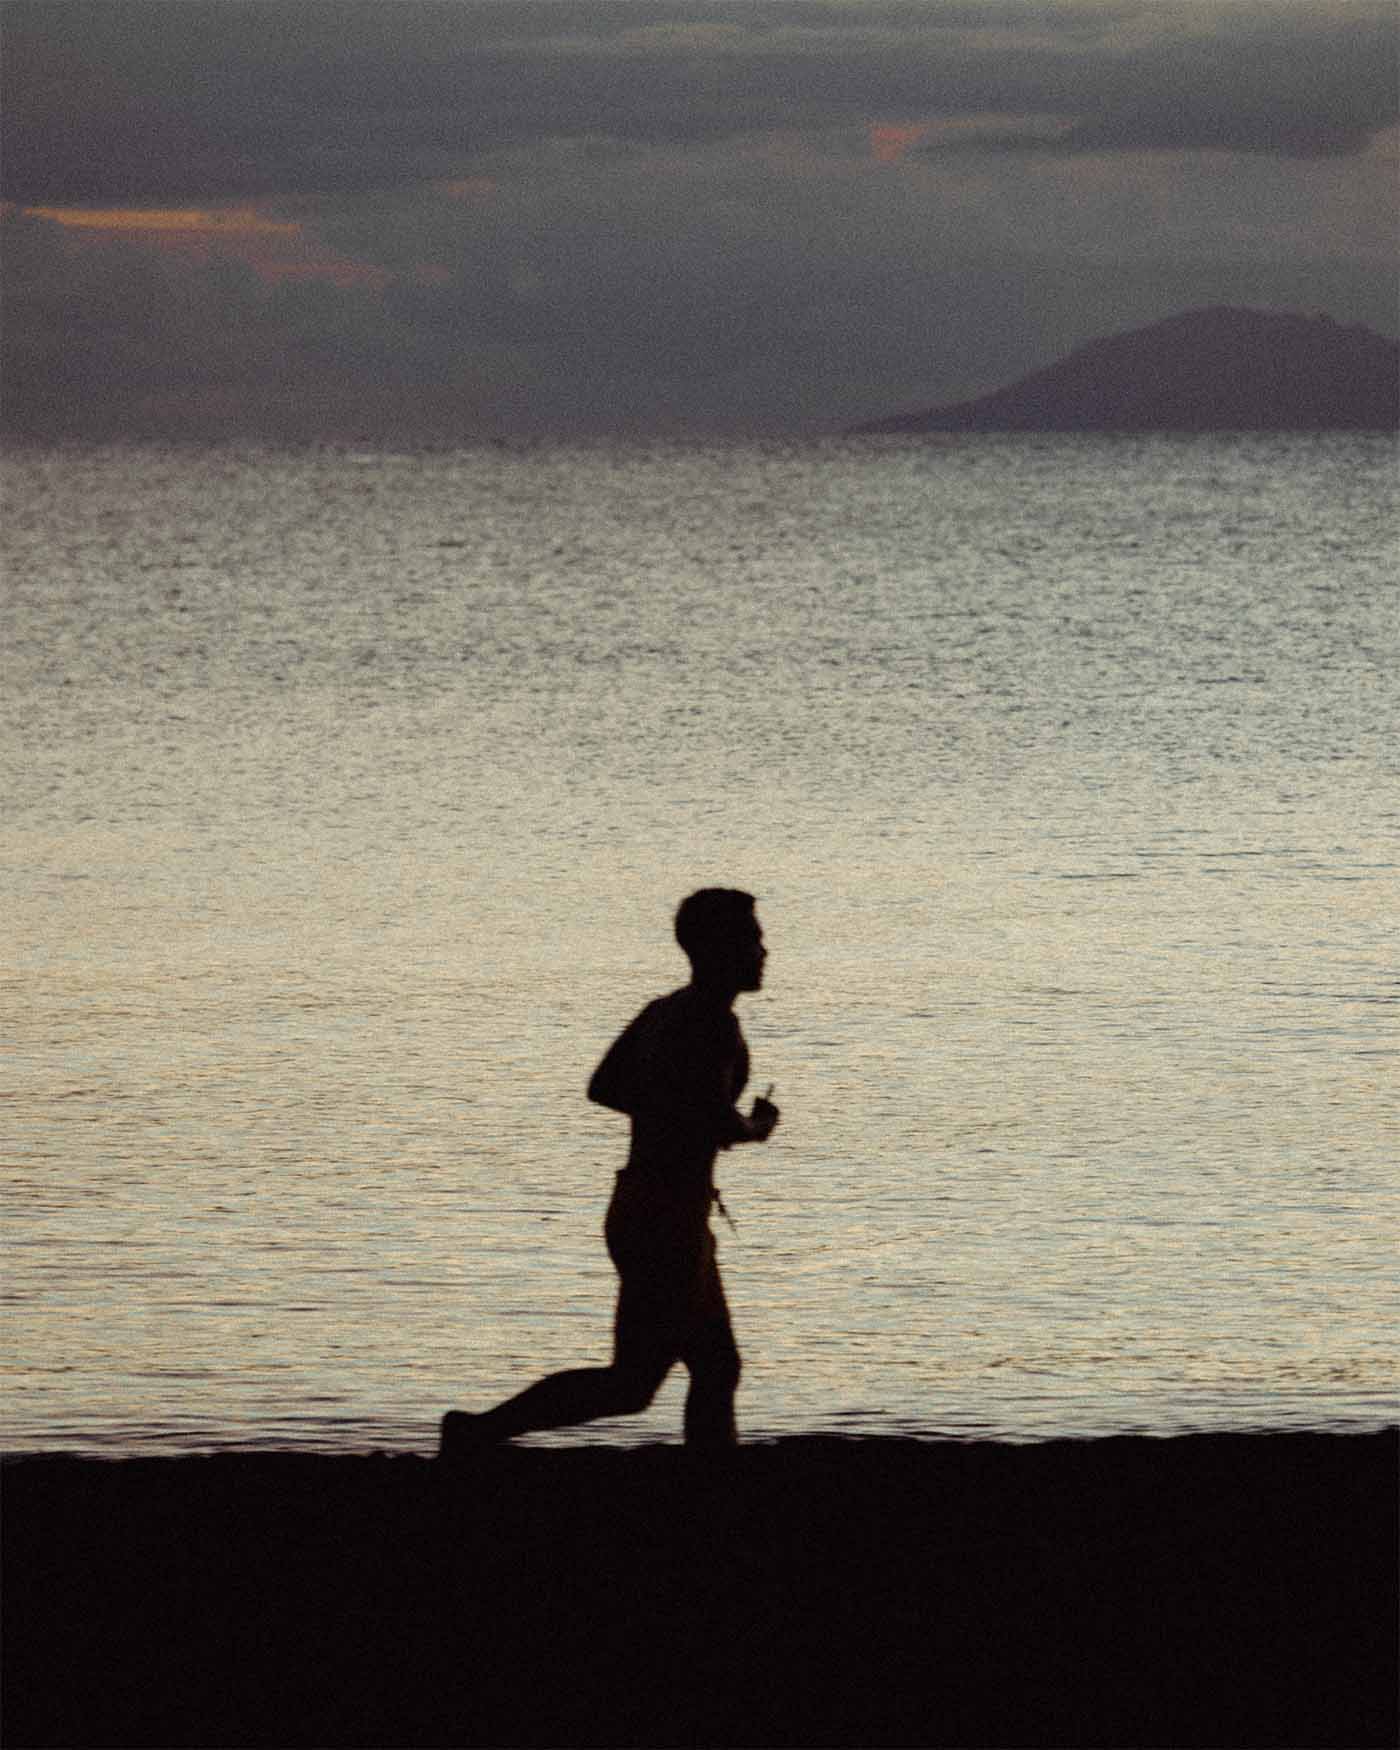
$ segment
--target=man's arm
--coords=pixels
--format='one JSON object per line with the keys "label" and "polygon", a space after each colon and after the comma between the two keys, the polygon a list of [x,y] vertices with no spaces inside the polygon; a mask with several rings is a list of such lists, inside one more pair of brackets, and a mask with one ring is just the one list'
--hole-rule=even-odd
{"label": "man's arm", "polygon": [[755,1101],[749,1115],[740,1112],[734,1102],[735,1092],[747,1078],[750,1057],[736,1018],[729,1016],[722,1030],[711,1033],[707,1028],[695,1045],[694,1066],[701,1101],[708,1112],[714,1145],[726,1149],[738,1143],[766,1141],[778,1119],[778,1111],[769,1100],[771,1085],[763,1098]]}
{"label": "man's arm", "polygon": [[770,1083],[765,1095],[756,1098],[749,1114],[745,1115],[736,1108],[730,1108],[730,1115],[736,1132],[721,1145],[727,1147],[736,1142],[759,1142],[766,1141],[775,1127],[780,1116],[779,1108],[772,1104],[770,1097],[774,1089]]}
{"label": "man's arm", "polygon": [[736,1052],[747,1056],[735,1022],[717,1029],[707,1021],[698,1026],[677,1016],[662,998],[642,1011],[614,1042],[591,1077],[587,1090],[589,1100],[646,1123],[676,1126],[715,1147],[766,1140],[778,1120],[778,1110],[766,1096],[755,1101],[748,1116],[739,1111],[732,1101]]}

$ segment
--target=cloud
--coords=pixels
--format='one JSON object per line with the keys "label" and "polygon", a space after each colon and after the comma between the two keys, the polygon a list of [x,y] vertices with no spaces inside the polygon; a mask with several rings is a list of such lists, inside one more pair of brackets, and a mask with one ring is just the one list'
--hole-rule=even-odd
{"label": "cloud", "polygon": [[389,277],[383,269],[337,256],[322,245],[300,221],[273,217],[246,206],[206,208],[28,207],[24,216],[53,223],[63,230],[97,240],[155,245],[161,252],[201,262],[217,256],[251,267],[259,278],[273,283],[287,279],[325,279],[341,285],[382,284]]}
{"label": "cloud", "polygon": [[[1220,13],[1211,27],[1166,34],[1132,54],[1100,58],[1092,79],[1077,82],[1073,103],[1051,106],[1021,126],[994,126],[951,140],[933,140],[922,149],[932,154],[949,148],[1082,154],[1203,151],[1299,158],[1357,155],[1400,116],[1400,39],[1392,19],[1365,7],[1319,9],[1302,7]],[[1068,117],[1059,128],[1044,124],[1054,110]]]}
{"label": "cloud", "polygon": [[290,435],[383,429],[449,434],[646,427],[819,428],[989,389],[1096,334],[1214,301],[1329,309],[1339,318],[1392,327],[1393,132],[1373,132],[1388,109],[1389,16],[1368,4],[1179,0],[735,0],[563,0],[175,3],[7,5],[6,190],[30,207],[5,219],[5,416],[22,429],[255,429]]}
{"label": "cloud", "polygon": [[[1,189],[21,204],[166,204],[361,191],[466,175],[482,154],[557,139],[595,138],[636,144],[699,143],[771,132],[909,126],[989,113],[1057,118],[1059,151],[1203,149],[1300,155],[1356,152],[1396,115],[1395,38],[1391,9],[1357,0],[1218,0],[963,0],[864,0],[860,5],[764,0],[611,0],[198,0],[20,0],[7,6]],[[998,149],[1046,149],[1043,132],[1008,130],[983,142]]]}

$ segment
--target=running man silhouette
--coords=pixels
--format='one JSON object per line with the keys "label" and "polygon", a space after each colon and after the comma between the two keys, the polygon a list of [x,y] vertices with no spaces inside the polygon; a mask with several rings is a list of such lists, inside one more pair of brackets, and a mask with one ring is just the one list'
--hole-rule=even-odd
{"label": "running man silhouette", "polygon": [[676,1361],[683,1361],[691,1375],[684,1419],[687,1445],[718,1449],[736,1444],[734,1401],[741,1368],[709,1224],[711,1206],[719,1201],[712,1175],[717,1152],[738,1143],[767,1141],[780,1112],[765,1095],[744,1115],[735,1105],[749,1078],[749,1054],[732,1004],[740,993],[761,988],[766,951],[750,893],[711,887],[689,895],[675,914],[675,936],[691,963],[691,983],[648,1004],[611,1046],[589,1082],[588,1098],[630,1117],[631,1141],[627,1164],[618,1174],[603,1230],[619,1280],[612,1365],[554,1373],[482,1415],[450,1410],[442,1420],[440,1458],[451,1461],[519,1434],[643,1411]]}

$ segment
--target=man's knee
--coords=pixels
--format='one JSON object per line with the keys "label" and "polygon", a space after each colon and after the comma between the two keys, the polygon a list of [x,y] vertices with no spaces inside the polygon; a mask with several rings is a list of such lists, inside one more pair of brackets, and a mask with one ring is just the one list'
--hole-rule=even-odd
{"label": "man's knee", "polygon": [[690,1360],[692,1382],[706,1391],[733,1394],[737,1389],[742,1371],[741,1357],[732,1340],[711,1342],[698,1349]]}
{"label": "man's knee", "polygon": [[669,1369],[643,1368],[617,1368],[614,1394],[617,1407],[613,1413],[622,1415],[637,1414],[647,1409],[653,1400]]}

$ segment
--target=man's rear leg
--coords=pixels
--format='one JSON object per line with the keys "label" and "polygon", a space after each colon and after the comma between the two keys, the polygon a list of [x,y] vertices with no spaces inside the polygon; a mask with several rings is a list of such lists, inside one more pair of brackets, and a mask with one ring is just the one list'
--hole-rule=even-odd
{"label": "man's rear leg", "polygon": [[569,1370],[550,1375],[489,1411],[476,1415],[450,1411],[443,1419],[440,1456],[446,1459],[464,1457],[479,1449],[505,1442],[521,1434],[577,1425],[591,1420],[639,1413],[650,1405],[670,1366],[631,1367],[614,1364],[608,1367]]}

